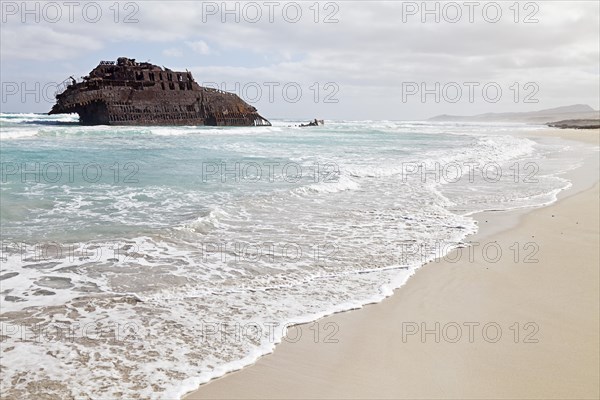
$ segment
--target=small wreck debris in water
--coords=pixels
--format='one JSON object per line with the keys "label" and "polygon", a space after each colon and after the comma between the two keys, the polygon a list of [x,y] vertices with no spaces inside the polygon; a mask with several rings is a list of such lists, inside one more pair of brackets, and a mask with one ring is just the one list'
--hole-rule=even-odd
{"label": "small wreck debris in water", "polygon": [[78,83],[70,76],[71,82],[64,91],[56,96],[57,102],[48,114],[75,113],[79,114],[81,124],[86,125],[197,125],[220,126],[271,126],[270,122],[258,114],[257,110],[235,94],[197,85],[190,72],[177,72],[145,62],[138,63],[133,59],[121,57],[116,61],[103,61]]}
{"label": "small wreck debris in water", "polygon": [[298,126],[303,127],[316,126],[320,126],[324,125],[324,120],[315,119],[306,124],[301,124]]}

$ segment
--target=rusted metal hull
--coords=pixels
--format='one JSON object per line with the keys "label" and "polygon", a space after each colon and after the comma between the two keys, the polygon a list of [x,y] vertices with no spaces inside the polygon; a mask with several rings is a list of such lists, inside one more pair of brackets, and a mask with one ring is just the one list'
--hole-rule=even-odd
{"label": "rusted metal hull", "polygon": [[82,82],[70,84],[63,93],[57,95],[57,102],[48,114],[77,113],[80,117],[80,123],[84,125],[182,125],[235,126],[271,126],[270,122],[258,114],[257,110],[234,94],[200,86],[195,82],[189,72],[176,72],[146,63],[137,63],[133,60],[120,58],[116,64],[109,62],[102,62]]}

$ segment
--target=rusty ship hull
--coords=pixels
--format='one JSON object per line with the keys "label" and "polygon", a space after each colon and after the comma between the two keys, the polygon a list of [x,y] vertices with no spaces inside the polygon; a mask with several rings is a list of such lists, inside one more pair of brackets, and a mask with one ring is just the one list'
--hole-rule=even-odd
{"label": "rusty ship hull", "polygon": [[259,114],[255,108],[245,102],[235,94],[201,86],[196,83],[189,71],[179,72],[147,63],[138,63],[134,60],[122,57],[115,62],[103,61],[80,82],[76,82],[73,78],[64,91],[56,96],[57,101],[49,114],[78,113],[81,125],[164,125],[251,126],[271,126],[270,122]]}

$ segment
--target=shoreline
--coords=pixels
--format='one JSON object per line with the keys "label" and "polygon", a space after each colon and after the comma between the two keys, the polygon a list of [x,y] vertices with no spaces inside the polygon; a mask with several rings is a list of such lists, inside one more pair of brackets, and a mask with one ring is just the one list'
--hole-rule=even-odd
{"label": "shoreline", "polygon": [[[554,340],[546,339],[546,345],[537,337],[545,332],[556,338],[556,323],[546,315],[550,310],[548,306],[534,309],[529,319],[539,315],[542,323],[507,317],[515,312],[502,313],[497,311],[501,301],[515,297],[504,294],[488,299],[477,286],[464,290],[466,286],[478,283],[494,292],[500,292],[504,283],[520,288],[519,294],[523,296],[523,285],[530,282],[534,287],[543,271],[539,263],[522,263],[557,248],[563,232],[556,237],[545,237],[553,234],[553,229],[543,230],[547,217],[581,211],[569,203],[586,202],[585,212],[593,214],[590,205],[598,204],[598,184],[597,167],[597,154],[580,167],[566,174],[573,183],[570,188],[559,193],[556,203],[540,207],[473,214],[481,229],[467,239],[471,242],[479,242],[488,247],[499,247],[506,254],[495,262],[474,250],[473,257],[457,254],[467,249],[458,249],[421,267],[401,289],[380,302],[366,305],[361,309],[333,314],[311,323],[299,325],[289,330],[305,334],[296,342],[285,340],[276,346],[276,351],[261,357],[253,364],[210,381],[183,397],[187,400],[213,398],[320,398],[333,397],[356,398],[381,397],[401,398],[486,397],[573,397],[577,385],[582,396],[598,397],[598,311],[593,324],[589,324],[590,306],[578,312],[587,323],[588,336],[596,339],[591,353],[596,368],[590,362],[587,368],[590,380],[570,386],[573,391],[561,392],[555,387],[551,390],[528,390],[540,386],[550,387],[561,378],[547,370],[545,375],[530,373],[531,385],[515,386],[513,374],[489,368],[488,361],[529,354],[532,359],[556,350]],[[525,135],[531,138],[554,136],[598,145],[598,130],[588,131],[550,129]],[[313,333],[326,327],[338,327],[337,343],[325,342],[322,338],[315,342]],[[558,217],[550,223],[562,222],[561,230],[571,229],[571,236],[582,236],[583,219],[573,227]],[[598,251],[591,248],[579,255],[580,262],[587,265],[597,264]],[[597,268],[586,272],[594,278],[584,281],[591,285],[592,300],[598,300]],[[598,240],[597,210],[595,216],[586,220],[586,225],[596,225],[592,237]],[[502,340],[491,344],[489,335],[499,326]],[[475,328],[485,327],[490,334],[477,338]],[[536,299],[553,297],[545,286]],[[504,383],[493,391],[488,380],[491,371],[492,382]],[[449,332],[457,333],[462,330],[461,340],[454,341]],[[442,310],[431,307],[441,301],[440,297],[445,298]],[[481,313],[486,310],[497,310],[486,319]],[[533,265],[525,277],[517,272]],[[529,340],[538,339],[538,343],[522,343],[526,335]],[[434,384],[427,376],[433,374],[440,381]],[[563,258],[576,258],[577,254],[564,253]],[[513,243],[507,238],[518,236],[522,239]],[[447,299],[440,292],[454,293]],[[418,338],[422,326],[426,336]],[[519,249],[508,250],[516,242]],[[548,366],[549,359],[537,366]],[[534,367],[523,360],[520,365]],[[459,361],[458,372],[455,364],[450,360]],[[589,386],[595,375],[596,385]],[[556,263],[548,261],[553,271]],[[471,337],[465,341],[467,328]],[[551,375],[552,381],[542,382]],[[572,364],[570,371],[578,370]],[[524,370],[520,376],[528,376]]]}

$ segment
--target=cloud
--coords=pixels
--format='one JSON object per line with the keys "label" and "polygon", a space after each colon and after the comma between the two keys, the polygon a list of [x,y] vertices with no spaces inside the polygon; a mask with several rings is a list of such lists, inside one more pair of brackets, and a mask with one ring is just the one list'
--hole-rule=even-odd
{"label": "cloud", "polygon": [[36,25],[25,25],[16,30],[2,29],[2,44],[0,53],[3,60],[37,60],[41,61],[56,60],[62,60],[76,57],[83,52],[98,51],[104,47],[102,40],[76,32],[65,32],[50,26]]}
{"label": "cloud", "polygon": [[179,57],[183,56],[183,52],[178,48],[168,48],[164,50],[163,49],[162,53],[164,56],[171,57]]}
{"label": "cloud", "polygon": [[194,42],[187,41],[185,42],[187,46],[191,48],[194,52],[204,55],[210,54],[210,49],[207,43],[201,40],[199,41],[192,41]]}

